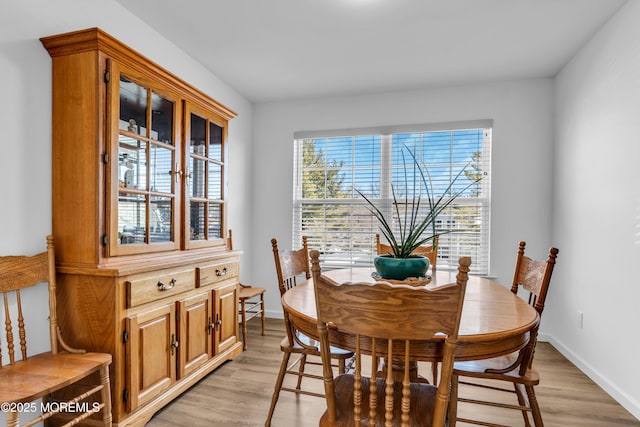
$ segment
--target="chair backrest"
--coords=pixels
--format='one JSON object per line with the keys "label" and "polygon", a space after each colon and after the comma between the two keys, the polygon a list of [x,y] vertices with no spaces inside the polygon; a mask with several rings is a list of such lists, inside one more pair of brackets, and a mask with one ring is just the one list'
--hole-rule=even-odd
{"label": "chair backrest", "polygon": [[302,248],[295,250],[279,250],[277,240],[274,238],[271,240],[279,288],[281,296],[288,290],[296,286],[298,278],[299,280],[304,273],[305,280],[311,279],[311,273],[309,263],[309,256],[308,245],[306,236],[302,236]]}
{"label": "chair backrest", "polygon": [[[320,337],[328,415],[331,422],[336,420],[336,398],[329,353],[329,328],[355,336],[356,358],[356,368],[354,376],[354,419],[371,419],[384,407],[385,417],[393,417],[393,381],[392,369],[387,369],[385,392],[385,402],[376,402],[374,397],[368,403],[369,413],[363,415],[360,382],[362,375],[362,353],[372,355],[371,371],[375,377],[380,356],[389,361],[396,359],[404,360],[401,409],[402,417],[408,417],[410,396],[410,375],[409,368],[411,341],[440,339],[444,340],[442,370],[433,415],[433,426],[443,425],[449,396],[451,376],[465,291],[471,259],[467,257],[461,258],[456,283],[436,287],[416,286],[383,282],[369,283],[346,283],[340,284],[321,274],[318,251],[311,252],[312,271],[315,288],[316,305]],[[376,381],[370,381],[371,386],[370,397],[378,396]],[[436,339],[436,334],[444,334]],[[401,411],[396,407],[396,413]]]}
{"label": "chair backrest", "polygon": [[511,290],[514,294],[518,294],[521,290],[526,292],[528,303],[535,308],[540,315],[542,314],[549,285],[559,250],[554,247],[550,248],[549,254],[547,260],[543,261],[536,261],[524,255],[526,243],[522,240],[519,244],[513,282]]}
{"label": "chair backrest", "polygon": [[[556,247],[550,248],[548,257],[546,261],[538,261],[524,255],[526,243],[521,241],[518,249],[513,282],[511,292],[517,295],[523,291],[525,299],[538,313],[540,317],[543,313],[545,301],[553,270],[556,262],[556,258],[559,251]],[[507,372],[519,365],[519,371],[520,375],[524,375],[527,369],[532,366],[536,347],[539,324],[530,332],[529,342],[519,353],[517,360],[511,367],[501,370]]]}
{"label": "chair backrest", "polygon": [[[56,314],[56,291],[54,245],[53,236],[47,236],[47,251],[33,256],[0,256],[0,292],[3,298],[4,306],[4,316],[6,345],[10,364],[14,364],[16,360],[14,321],[16,326],[22,360],[27,359],[27,335],[25,325],[24,313],[22,309],[22,297],[20,291],[25,288],[33,286],[39,283],[48,283],[49,297],[49,326],[51,350],[55,355],[59,350],[59,332]],[[0,367],[3,364],[1,346],[0,344]],[[15,310],[11,307],[15,301]],[[12,321],[13,314],[15,312],[15,317]]]}
{"label": "chair backrest", "polygon": [[[429,260],[432,270],[436,270],[437,258],[438,244],[439,236],[435,236],[433,240],[433,245],[429,246],[421,246],[415,249],[411,254],[426,256]],[[392,247],[389,245],[381,243],[380,236],[379,234],[376,234],[376,246],[378,255],[391,254],[393,253]]]}
{"label": "chair backrest", "polygon": [[[311,274],[309,262],[309,256],[307,240],[307,236],[302,236],[302,248],[295,250],[279,250],[276,238],[271,239],[275,265],[278,281],[278,285],[281,296],[297,285],[297,281],[303,277],[306,281],[311,278]],[[288,314],[285,309],[284,314],[285,327],[290,347],[296,343],[301,346],[307,346],[299,340],[297,332],[289,320]]]}

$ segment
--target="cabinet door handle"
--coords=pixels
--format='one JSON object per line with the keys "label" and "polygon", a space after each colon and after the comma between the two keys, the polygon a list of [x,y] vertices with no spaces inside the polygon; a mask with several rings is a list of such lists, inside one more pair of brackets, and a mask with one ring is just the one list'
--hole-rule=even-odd
{"label": "cabinet door handle", "polygon": [[221,277],[226,275],[227,274],[227,270],[226,265],[222,270],[218,269],[215,270],[215,272],[216,276]]}
{"label": "cabinet door handle", "polygon": [[174,288],[177,282],[177,279],[173,278],[172,278],[169,283],[168,285],[161,281],[158,281],[157,286],[159,291],[164,291],[169,290]]}
{"label": "cabinet door handle", "polygon": [[218,330],[221,325],[222,325],[222,321],[219,316],[219,314],[216,314],[216,318],[215,325],[216,330]]}
{"label": "cabinet door handle", "polygon": [[213,323],[211,317],[209,317],[208,320],[208,335],[211,335],[212,330],[214,330],[216,326],[214,322]]}
{"label": "cabinet door handle", "polygon": [[172,334],[171,337],[171,355],[173,356],[175,352],[179,345],[178,341],[175,340],[175,334]]}

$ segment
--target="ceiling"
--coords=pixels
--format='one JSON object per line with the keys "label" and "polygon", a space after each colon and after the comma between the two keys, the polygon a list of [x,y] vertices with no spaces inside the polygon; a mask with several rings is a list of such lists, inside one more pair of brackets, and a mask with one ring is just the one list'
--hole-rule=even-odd
{"label": "ceiling", "polygon": [[259,103],[284,100],[408,90],[440,86],[554,76],[627,0],[181,0],[116,0],[252,102]]}

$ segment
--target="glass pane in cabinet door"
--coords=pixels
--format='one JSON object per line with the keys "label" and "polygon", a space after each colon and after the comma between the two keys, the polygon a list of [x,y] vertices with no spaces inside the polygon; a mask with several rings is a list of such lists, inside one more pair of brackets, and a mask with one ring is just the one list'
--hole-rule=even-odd
{"label": "glass pane in cabinet door", "polygon": [[204,198],[205,196],[205,172],[206,162],[195,158],[191,158],[190,170],[189,171],[190,176],[188,180],[189,190],[188,188],[188,193],[191,197]]}
{"label": "glass pane in cabinet door", "polygon": [[120,134],[119,139],[118,165],[119,169],[119,186],[122,188],[145,189],[146,187],[146,142],[125,136]]}
{"label": "glass pane in cabinet door", "polygon": [[210,133],[209,152],[208,157],[215,160],[222,161],[222,132],[223,128],[213,123],[210,123]]}
{"label": "glass pane in cabinet door", "polygon": [[216,199],[220,200],[222,197],[221,178],[222,180],[222,166],[210,162],[209,165],[208,195],[208,199]]}
{"label": "glass pane in cabinet door", "polygon": [[129,80],[125,76],[120,76],[120,117],[119,128],[125,130],[146,136],[147,89]]}
{"label": "glass pane in cabinet door", "polygon": [[173,220],[172,215],[173,199],[168,197],[151,197],[150,204],[150,225],[149,223],[150,239],[151,243],[172,241],[172,224]]}
{"label": "glass pane in cabinet door", "polygon": [[172,167],[173,163],[173,150],[152,143],[150,147],[150,190],[155,192],[172,193],[173,188],[172,183],[173,171]]}
{"label": "glass pane in cabinet door", "polygon": [[220,204],[210,203],[209,206],[208,228],[209,232],[209,239],[218,238],[222,237],[221,229],[222,225],[222,219],[221,206]]}
{"label": "glass pane in cabinet door", "polygon": [[192,202],[190,205],[190,228],[191,240],[202,240],[206,239],[205,230],[205,203],[201,202]]}
{"label": "glass pane in cabinet door", "polygon": [[161,142],[172,145],[174,144],[173,137],[173,125],[174,103],[166,99],[155,93],[152,93],[152,101],[151,133],[150,137]]}
{"label": "glass pane in cabinet door", "polygon": [[190,138],[190,153],[202,156],[206,156],[206,120],[194,114],[191,114]]}
{"label": "glass pane in cabinet door", "polygon": [[146,199],[144,195],[128,194],[120,194],[118,204],[118,238],[120,244],[144,243],[146,234]]}

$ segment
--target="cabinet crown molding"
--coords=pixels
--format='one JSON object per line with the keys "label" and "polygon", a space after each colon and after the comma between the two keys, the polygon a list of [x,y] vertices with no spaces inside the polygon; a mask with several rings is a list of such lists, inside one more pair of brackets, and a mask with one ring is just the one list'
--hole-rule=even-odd
{"label": "cabinet crown molding", "polygon": [[140,71],[151,72],[160,83],[176,91],[190,93],[192,97],[191,101],[214,111],[224,119],[229,120],[237,116],[236,112],[215,100],[200,90],[171,73],[141,54],[115,38],[98,27],[86,29],[40,38],[41,42],[52,58],[84,52],[99,51],[114,59]]}

